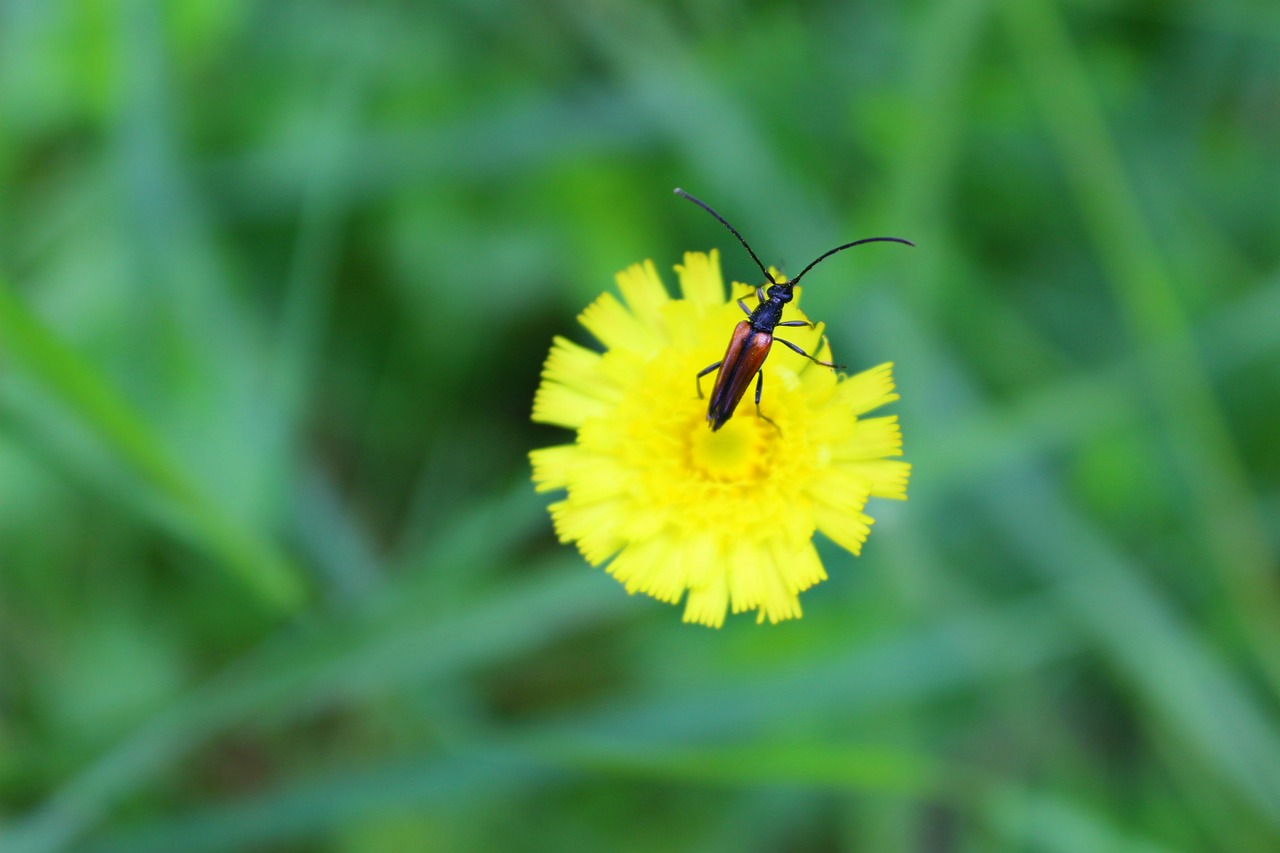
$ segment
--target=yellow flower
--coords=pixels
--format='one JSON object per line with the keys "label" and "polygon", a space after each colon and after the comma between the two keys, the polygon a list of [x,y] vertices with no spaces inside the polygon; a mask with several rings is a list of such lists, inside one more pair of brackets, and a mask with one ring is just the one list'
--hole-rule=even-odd
{"label": "yellow flower", "polygon": [[[539,491],[567,489],[567,497],[549,506],[560,541],[574,542],[591,565],[602,565],[633,594],[638,591],[675,604],[687,593],[684,620],[720,627],[727,612],[758,611],[758,622],[800,617],[799,593],[827,577],[812,541],[815,530],[857,555],[873,521],[862,512],[869,497],[905,499],[910,465],[887,457],[901,456],[901,435],[896,416],[867,418],[864,414],[896,399],[889,363],[848,378],[816,365],[781,345],[774,346],[766,362],[761,410],[778,428],[757,417],[750,388],[733,417],[716,433],[707,427],[707,401],[696,396],[695,374],[721,357],[741,312],[736,297],[755,298],[753,286],[735,283],[726,302],[717,253],[688,253],[677,270],[683,299],[670,299],[651,261],[634,265],[616,276],[625,305],[608,292],[597,298],[578,318],[606,349],[602,354],[557,336],[554,340],[534,402],[533,419],[577,430],[576,442],[532,451],[533,477]],[[786,337],[823,360],[831,360],[821,328],[785,328]],[[798,289],[783,319],[802,319]],[[708,394],[715,376],[702,380]]]}

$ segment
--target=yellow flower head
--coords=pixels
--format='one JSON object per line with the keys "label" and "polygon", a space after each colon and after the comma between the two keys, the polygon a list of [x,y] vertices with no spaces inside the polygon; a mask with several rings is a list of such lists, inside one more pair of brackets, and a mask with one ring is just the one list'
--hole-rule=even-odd
{"label": "yellow flower head", "polygon": [[[602,565],[632,593],[639,591],[675,604],[687,593],[684,620],[720,627],[727,611],[758,611],[758,622],[800,617],[799,593],[827,577],[812,541],[815,530],[857,555],[873,521],[862,512],[869,496],[905,499],[910,465],[887,457],[901,456],[901,435],[896,417],[862,417],[896,398],[889,363],[848,378],[817,365],[781,345],[774,346],[765,363],[761,410],[777,427],[756,416],[750,389],[732,418],[717,432],[707,428],[707,401],[698,397],[694,376],[723,356],[731,331],[743,317],[735,299],[755,293],[755,287],[736,283],[727,302],[717,254],[687,253],[676,268],[683,299],[670,299],[651,261],[634,265],[616,276],[625,305],[608,292],[597,298],[578,319],[606,349],[602,354],[557,336],[554,340],[534,402],[533,419],[577,430],[576,442],[532,451],[533,477],[539,491],[567,489],[567,496],[549,507],[561,542],[574,542],[591,565]],[[821,327],[779,329],[785,337],[824,360],[830,360]],[[783,319],[802,319],[798,289]],[[714,376],[703,379],[703,393],[709,392]]]}

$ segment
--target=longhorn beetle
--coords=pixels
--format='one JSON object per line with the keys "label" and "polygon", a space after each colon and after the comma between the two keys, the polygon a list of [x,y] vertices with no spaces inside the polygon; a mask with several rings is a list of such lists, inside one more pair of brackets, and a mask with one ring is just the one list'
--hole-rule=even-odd
{"label": "longhorn beetle", "polygon": [[826,258],[845,249],[870,242],[894,242],[914,246],[909,240],[892,237],[864,238],[829,250],[810,263],[795,278],[781,282],[775,280],[740,233],[708,205],[679,188],[675,188],[674,193],[703,208],[728,229],[746,249],[769,283],[767,291],[763,285],[756,287],[757,307],[752,311],[741,298],[737,303],[749,317],[736,326],[723,359],[707,367],[697,374],[696,385],[699,399],[703,399],[700,379],[714,370],[720,369],[709,402],[707,417],[711,430],[716,431],[731,418],[752,378],[756,378],[755,402],[757,415],[778,429],[777,425],[760,411],[763,377],[762,366],[775,340],[820,365],[839,370],[844,366],[819,360],[788,340],[774,337],[774,329],[779,326],[814,326],[810,322],[802,320],[781,321],[784,306],[793,300],[793,289],[807,272]]}

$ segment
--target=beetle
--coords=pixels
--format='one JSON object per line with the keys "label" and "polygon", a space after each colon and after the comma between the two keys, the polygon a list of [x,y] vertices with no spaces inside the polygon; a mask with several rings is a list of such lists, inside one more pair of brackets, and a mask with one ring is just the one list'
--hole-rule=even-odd
{"label": "beetle", "polygon": [[780,431],[775,422],[760,411],[763,381],[762,367],[774,341],[781,343],[800,355],[820,365],[834,369],[843,369],[842,365],[822,361],[788,340],[774,336],[774,328],[796,326],[813,327],[812,323],[802,320],[781,320],[785,305],[792,301],[794,288],[808,271],[833,254],[858,245],[875,242],[895,242],[915,247],[911,241],[894,237],[877,237],[860,239],[829,250],[810,263],[793,280],[776,281],[741,234],[710,206],[677,187],[673,193],[703,208],[734,234],[750,255],[769,283],[767,290],[763,285],[756,287],[758,304],[753,311],[741,298],[736,301],[749,318],[739,322],[734,330],[723,359],[708,366],[696,375],[696,384],[699,400],[704,398],[701,387],[701,378],[718,369],[719,373],[710,397],[706,418],[712,431],[716,431],[730,419],[752,379],[756,379],[755,402],[757,415]]}

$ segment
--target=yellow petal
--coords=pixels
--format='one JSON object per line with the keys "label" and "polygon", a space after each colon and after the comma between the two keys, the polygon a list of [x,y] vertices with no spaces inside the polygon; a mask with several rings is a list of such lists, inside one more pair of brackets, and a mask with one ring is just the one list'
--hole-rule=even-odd
{"label": "yellow petal", "polygon": [[848,407],[853,414],[860,415],[898,399],[898,395],[893,392],[892,363],[885,363],[847,378],[840,384],[838,395],[843,405]]}
{"label": "yellow petal", "polygon": [[684,622],[693,622],[717,628],[723,625],[729,598],[725,570],[719,566],[716,571],[712,572],[705,586],[690,590],[686,600],[686,606],[683,618]]}
{"label": "yellow petal", "polygon": [[640,323],[650,328],[659,328],[662,305],[670,300],[651,259],[641,264],[634,264],[616,275],[616,281],[626,303],[631,312]]}
{"label": "yellow petal", "polygon": [[579,315],[579,322],[607,348],[623,350],[647,358],[663,343],[659,331],[644,324],[634,316],[609,292],[600,296]]}
{"label": "yellow petal", "polygon": [[843,512],[829,505],[815,506],[815,516],[818,530],[837,545],[855,555],[860,554],[862,545],[869,534],[873,519],[860,512]]}
{"label": "yellow petal", "polygon": [[533,477],[537,491],[542,492],[567,487],[571,481],[575,458],[580,452],[576,444],[567,444],[533,450],[529,454],[533,470]]}
{"label": "yellow petal", "polygon": [[724,303],[724,286],[720,268],[718,250],[712,250],[709,254],[690,252],[684,254],[684,263],[675,266],[683,299],[693,303],[710,307],[718,307]]}
{"label": "yellow petal", "polygon": [[833,452],[833,459],[840,462],[847,461],[857,461],[901,455],[902,438],[897,416],[858,419],[847,432],[847,437]]}

